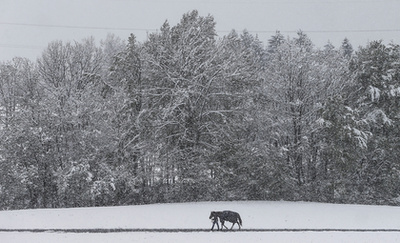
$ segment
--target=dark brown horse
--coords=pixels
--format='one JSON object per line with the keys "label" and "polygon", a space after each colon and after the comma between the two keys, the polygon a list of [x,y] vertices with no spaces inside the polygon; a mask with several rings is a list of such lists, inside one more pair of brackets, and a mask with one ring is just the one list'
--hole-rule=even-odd
{"label": "dark brown horse", "polygon": [[213,220],[213,224],[211,230],[213,230],[215,224],[216,224],[219,231],[218,219],[218,217],[221,223],[221,230],[222,230],[224,226],[227,230],[228,228],[224,225],[225,221],[228,221],[232,223],[231,230],[236,223],[239,227],[241,230],[242,222],[240,215],[236,212],[225,210],[227,211],[212,211],[209,218]]}

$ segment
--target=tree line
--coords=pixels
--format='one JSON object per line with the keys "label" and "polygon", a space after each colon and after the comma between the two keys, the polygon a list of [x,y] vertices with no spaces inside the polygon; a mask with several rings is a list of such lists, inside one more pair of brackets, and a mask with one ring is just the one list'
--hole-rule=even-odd
{"label": "tree line", "polygon": [[400,182],[400,136],[399,132],[400,104],[400,47],[396,44],[385,45],[380,41],[373,41],[355,51],[347,38],[338,49],[329,43],[324,48],[316,48],[306,34],[300,30],[294,38],[285,37],[277,31],[265,44],[247,31],[240,33],[232,31],[225,36],[217,37],[213,16],[200,16],[196,10],[183,15],[178,25],[172,26],[166,21],[157,32],[150,34],[145,42],[138,42],[132,34],[126,42],[111,34],[98,45],[92,37],[78,42],[52,41],[35,63],[19,57],[0,64],[0,205],[2,209],[97,206],[217,200],[298,200],[339,203],[399,204]]}

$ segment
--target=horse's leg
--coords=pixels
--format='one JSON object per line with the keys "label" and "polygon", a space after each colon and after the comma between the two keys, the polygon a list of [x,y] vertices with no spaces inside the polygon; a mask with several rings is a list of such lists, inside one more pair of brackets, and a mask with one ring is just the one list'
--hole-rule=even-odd
{"label": "horse's leg", "polygon": [[231,230],[232,230],[234,226],[235,222],[232,224],[230,231]]}
{"label": "horse's leg", "polygon": [[228,229],[227,226],[224,225],[224,222],[226,221],[221,221],[221,230],[222,230],[224,226],[227,230]]}

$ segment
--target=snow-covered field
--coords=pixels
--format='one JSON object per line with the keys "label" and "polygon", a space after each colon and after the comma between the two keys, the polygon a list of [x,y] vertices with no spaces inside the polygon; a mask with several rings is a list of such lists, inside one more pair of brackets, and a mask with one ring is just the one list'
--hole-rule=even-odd
{"label": "snow-covered field", "polygon": [[[400,242],[400,217],[400,207],[380,206],[343,205],[297,202],[210,202],[171,204],[163,204],[136,206],[96,208],[60,209],[50,209],[7,211],[0,212],[0,237],[1,243],[46,243],[53,242],[62,243],[66,242],[83,243],[94,242],[98,243],[113,242],[179,242],[191,243],[196,242],[302,242],[336,242]],[[205,230],[211,228],[211,222],[208,218],[210,211],[226,209],[239,212],[243,221],[243,231],[225,232],[190,231],[180,232],[157,232],[145,231],[102,233],[69,233],[51,230],[68,229],[114,229],[118,230],[143,229],[200,229]],[[19,232],[15,231],[5,232],[12,229],[45,229],[49,231],[35,233],[29,231]],[[287,229],[328,229],[328,231],[287,231]],[[277,231],[244,231],[253,229],[277,229]],[[356,231],[339,231],[352,229]],[[371,231],[357,231],[366,229]]]}

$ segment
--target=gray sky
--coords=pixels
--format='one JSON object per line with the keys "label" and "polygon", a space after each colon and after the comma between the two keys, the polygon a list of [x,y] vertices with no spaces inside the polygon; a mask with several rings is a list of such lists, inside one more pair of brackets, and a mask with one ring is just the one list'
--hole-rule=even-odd
{"label": "gray sky", "polygon": [[87,37],[93,36],[98,41],[105,38],[108,33],[113,33],[123,39],[127,39],[130,33],[136,34],[139,41],[144,41],[148,33],[153,32],[158,29],[167,19],[173,26],[179,21],[183,14],[194,9],[198,10],[201,15],[211,14],[215,18],[216,26],[219,36],[223,36],[233,29],[240,31],[246,29],[250,32],[258,35],[259,39],[265,43],[276,30],[280,30],[285,36],[294,36],[296,31],[301,29],[307,33],[317,47],[322,47],[329,41],[338,48],[345,37],[349,39],[355,49],[360,45],[365,45],[369,41],[382,39],[386,43],[394,42],[400,44],[400,0],[244,0],[95,0],[0,0],[0,61],[10,60],[16,56],[25,57],[35,60],[41,53],[48,43],[55,40],[72,41],[79,41]]}

